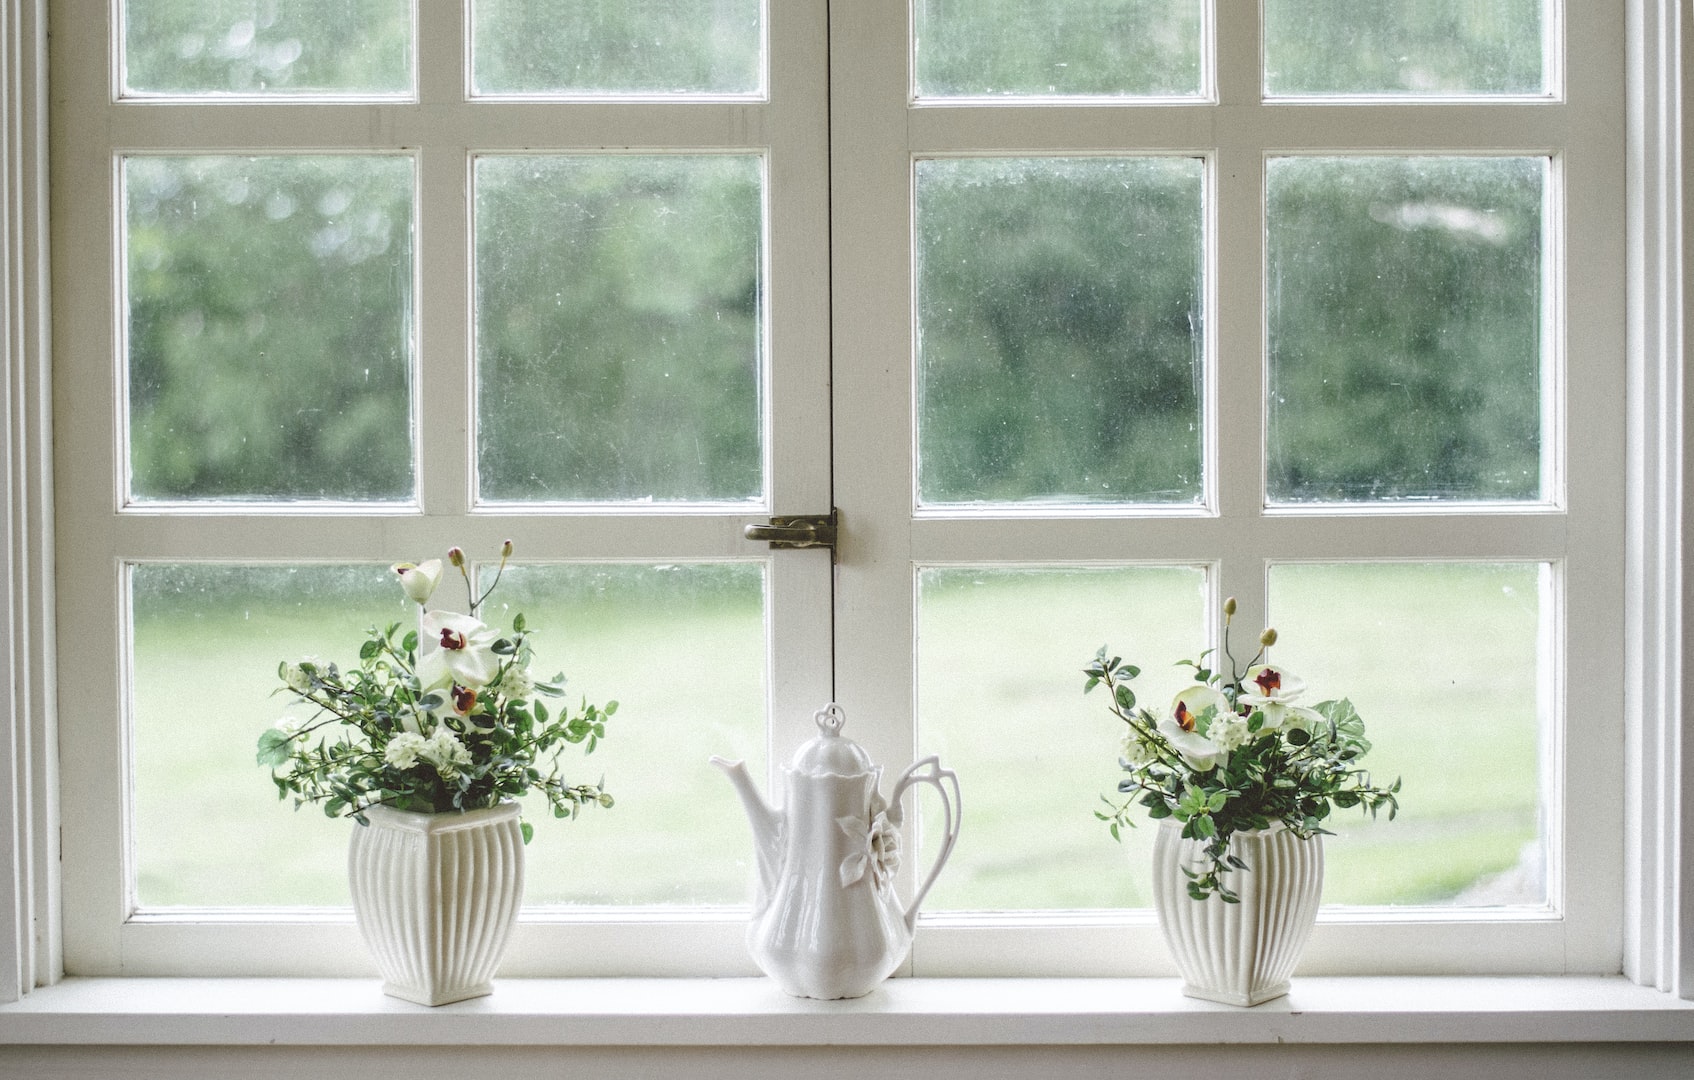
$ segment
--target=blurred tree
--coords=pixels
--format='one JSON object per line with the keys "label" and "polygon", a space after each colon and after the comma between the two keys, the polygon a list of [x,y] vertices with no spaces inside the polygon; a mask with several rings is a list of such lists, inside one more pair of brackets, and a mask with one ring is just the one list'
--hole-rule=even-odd
{"label": "blurred tree", "polygon": [[409,497],[414,488],[411,445],[412,163],[406,156],[129,157],[125,165],[131,487],[143,499],[219,498],[392,499]]}
{"label": "blurred tree", "polygon": [[405,93],[411,88],[411,17],[409,0],[124,0],[125,87],[141,93],[257,94],[330,92]]}
{"label": "blurred tree", "polygon": [[[404,156],[129,157],[126,186],[131,469],[142,498],[398,498],[412,493],[412,170]],[[480,480],[492,498],[747,499],[760,494],[761,199],[749,157],[484,157],[476,213]],[[1192,502],[1200,489],[1203,276],[1198,158],[927,160],[919,171],[922,497],[937,501],[1056,499]],[[1535,498],[1540,492],[1541,189],[1542,161],[1474,159],[1432,175],[1398,165],[1366,169],[1329,157],[1282,164],[1269,198],[1272,491],[1280,498]],[[925,0],[920,9],[920,78],[963,93],[1183,93],[1197,82],[1199,6],[1195,0],[1081,0],[1061,6],[1017,0]],[[126,0],[128,82],[139,89],[220,92],[409,86],[410,25],[403,0]],[[743,76],[751,0],[693,3],[481,0],[477,83],[535,92],[604,80],[722,89]],[[1379,57],[1439,55],[1459,36],[1476,87],[1539,80],[1540,19],[1537,0],[1408,3],[1371,6],[1371,27],[1349,39],[1271,33],[1268,66],[1300,85],[1381,87]],[[484,189],[507,160],[534,170]],[[422,362],[460,362],[449,347]]]}

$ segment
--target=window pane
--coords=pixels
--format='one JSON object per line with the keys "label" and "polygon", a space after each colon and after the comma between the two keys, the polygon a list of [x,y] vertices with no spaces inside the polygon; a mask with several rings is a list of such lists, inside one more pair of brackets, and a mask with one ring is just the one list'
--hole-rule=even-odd
{"label": "window pane", "polygon": [[1267,489],[1271,502],[1453,500],[1534,500],[1543,498],[1543,201],[1548,163],[1544,158],[1290,158],[1268,162],[1267,295],[1269,374]]}
{"label": "window pane", "polygon": [[762,498],[762,165],[753,156],[551,156],[482,156],[476,166],[476,259],[479,475],[483,497],[496,500],[750,501]]}
{"label": "window pane", "polygon": [[915,77],[919,97],[1026,96],[1196,96],[1201,92],[1202,0],[1000,0],[991,4],[973,0],[921,0],[913,5]]}
{"label": "window pane", "polygon": [[245,95],[356,94],[389,96],[409,93],[412,83],[412,24],[409,0],[291,0],[285,4],[262,0],[126,0],[123,6],[125,90],[142,94]]}
{"label": "window pane", "polygon": [[472,7],[474,82],[477,93],[491,95],[627,95],[754,94],[763,90],[763,29],[761,0],[579,0],[566,4],[536,0],[474,0]]}
{"label": "window pane", "polygon": [[1379,783],[1402,777],[1401,813],[1393,822],[1371,821],[1358,810],[1338,811],[1327,825],[1325,902],[1335,904],[1539,905],[1546,901],[1545,749],[1554,713],[1554,678],[1545,660],[1551,571],[1545,564],[1378,564],[1272,566],[1269,603],[1279,636],[1274,657],[1307,682],[1306,703],[1347,697],[1363,717],[1373,748],[1364,763]]}
{"label": "window pane", "polygon": [[[756,564],[518,566],[510,569],[481,615],[504,628],[519,611],[534,632],[537,673],[567,672],[569,700],[620,701],[604,742],[588,757],[568,749],[560,765],[571,782],[605,781],[618,805],[557,823],[539,800],[525,810],[536,831],[526,859],[527,903],[738,904],[745,901],[749,852],[736,796],[704,762],[713,753],[748,759],[755,773],[763,768],[766,714],[762,567]],[[347,904],[345,852],[350,823],[281,801],[253,754],[256,738],[279,717],[305,715],[273,692],[278,664],[312,654],[345,667],[355,664],[365,628],[416,617],[385,566],[235,566],[142,564],[133,568],[133,733],[137,894],[142,906]],[[458,579],[447,578],[437,597],[442,606],[463,608]]]}
{"label": "window pane", "polygon": [[[1084,697],[1082,670],[1102,644],[1145,668],[1136,686],[1151,702],[1171,698],[1186,683],[1177,659],[1197,657],[1205,647],[1206,574],[1198,567],[1032,568],[925,568],[919,575],[918,697],[920,754],[935,754],[960,776],[968,819],[947,867],[926,902],[926,911],[1138,907],[1151,905],[1146,876],[1154,828],[1126,830],[1121,847],[1094,816],[1103,796],[1116,799],[1122,724],[1109,715],[1100,691]],[[919,797],[924,836],[941,833],[938,805]]]}
{"label": "window pane", "polygon": [[1355,0],[1264,0],[1266,92],[1273,95],[1337,95],[1358,94],[1435,95],[1540,94],[1547,88],[1544,66],[1545,0],[1399,0],[1362,4]]}
{"label": "window pane", "polygon": [[412,160],[395,156],[131,157],[124,160],[130,491],[135,500],[224,499],[405,500],[414,492],[410,387],[412,358]]}
{"label": "window pane", "polygon": [[282,717],[308,716],[275,691],[279,663],[313,655],[344,667],[356,663],[365,628],[412,619],[417,608],[395,587],[393,574],[383,565],[260,566],[140,564],[131,573],[133,623],[131,729],[136,897],[141,907],[318,904],[348,905],[345,859],[350,823],[280,801],[266,771],[254,762],[258,734]]}
{"label": "window pane", "polygon": [[732,788],[706,763],[713,754],[746,761],[754,776],[764,776],[766,756],[766,655],[763,563],[669,564],[567,564],[510,568],[494,596],[499,609],[485,609],[486,617],[500,622],[520,610],[533,630],[537,672],[568,674],[567,699],[621,703],[601,746],[572,768],[590,782],[602,776],[617,801],[612,809],[587,811],[574,822],[553,822],[543,808],[525,812],[537,825],[526,864],[528,904],[742,905],[746,902],[752,855],[743,813]]}
{"label": "window pane", "polygon": [[916,164],[919,498],[923,504],[1008,503],[1196,503],[1202,498],[1203,246],[1203,164],[1195,158],[927,159]]}

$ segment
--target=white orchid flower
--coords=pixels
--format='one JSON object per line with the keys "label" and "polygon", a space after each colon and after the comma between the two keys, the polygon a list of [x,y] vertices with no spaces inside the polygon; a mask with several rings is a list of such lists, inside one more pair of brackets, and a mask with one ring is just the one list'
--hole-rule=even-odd
{"label": "white orchid flower", "polygon": [[1303,681],[1280,667],[1266,664],[1250,668],[1243,678],[1240,699],[1242,703],[1257,706],[1272,704],[1288,704],[1300,696],[1306,688]]}
{"label": "white orchid flower", "polygon": [[1158,732],[1195,772],[1207,772],[1216,766],[1228,756],[1223,747],[1196,732],[1183,729],[1174,719],[1161,719],[1158,724]]}
{"label": "white orchid flower", "polygon": [[1227,700],[1221,692],[1209,686],[1197,684],[1181,691],[1173,700],[1171,707],[1172,717],[1183,731],[1194,731],[1198,717],[1208,709],[1216,709],[1216,716],[1225,716],[1230,710]]}
{"label": "white orchid flower", "polygon": [[[1292,730],[1297,729],[1311,732],[1326,723],[1325,718],[1313,709],[1302,706],[1290,705],[1268,706],[1277,712],[1275,727],[1284,730]],[[1272,727],[1270,714],[1267,710],[1266,728]]]}
{"label": "white orchid flower", "polygon": [[438,559],[431,559],[419,564],[405,562],[394,564],[390,569],[399,576],[403,588],[409,598],[421,605],[427,602],[439,583],[442,573],[442,561]]}
{"label": "white orchid flower", "polygon": [[484,687],[497,676],[500,662],[491,648],[499,638],[498,632],[471,616],[435,610],[424,613],[420,622],[420,651],[417,674],[424,691],[446,688],[456,683],[467,688]]}

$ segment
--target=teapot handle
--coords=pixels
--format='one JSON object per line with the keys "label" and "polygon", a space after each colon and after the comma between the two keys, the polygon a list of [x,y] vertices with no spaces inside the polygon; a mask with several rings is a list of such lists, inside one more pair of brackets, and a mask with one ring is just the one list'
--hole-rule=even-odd
{"label": "teapot handle", "polygon": [[958,837],[962,806],[956,772],[940,767],[938,756],[931,755],[916,762],[904,772],[893,788],[889,801],[891,806],[899,806],[902,797],[908,788],[917,783],[931,784],[940,793],[945,813],[945,832],[942,844],[934,863],[904,913],[904,920],[908,931],[914,930],[918,909],[949,857]]}

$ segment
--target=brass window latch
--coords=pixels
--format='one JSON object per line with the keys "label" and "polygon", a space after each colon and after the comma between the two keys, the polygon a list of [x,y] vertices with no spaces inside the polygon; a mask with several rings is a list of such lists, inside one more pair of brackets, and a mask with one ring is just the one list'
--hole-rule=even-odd
{"label": "brass window latch", "polygon": [[833,508],[828,515],[773,515],[767,524],[746,524],[743,535],[750,540],[768,542],[772,549],[798,549],[822,547],[830,549],[833,555],[837,539],[839,511]]}

